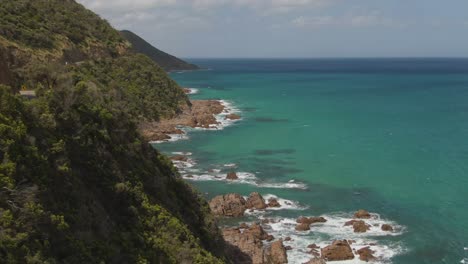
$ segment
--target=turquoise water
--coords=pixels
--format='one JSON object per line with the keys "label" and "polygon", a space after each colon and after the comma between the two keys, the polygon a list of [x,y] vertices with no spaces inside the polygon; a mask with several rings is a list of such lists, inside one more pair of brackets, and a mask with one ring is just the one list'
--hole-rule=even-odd
{"label": "turquoise water", "polygon": [[[277,226],[275,235],[290,234],[295,236],[294,251],[289,252],[290,263],[301,263],[307,255],[299,249],[317,241],[324,244],[336,238],[357,238],[358,242],[363,244],[376,242],[384,260],[394,263],[460,263],[468,254],[468,204],[468,60],[430,59],[405,59],[331,60],[193,60],[193,62],[211,70],[171,74],[182,87],[199,88],[199,94],[191,95],[193,99],[223,99],[233,103],[244,119],[221,130],[189,132],[190,139],[155,145],[165,153],[180,151],[191,152],[196,165],[185,173],[194,174],[217,174],[209,169],[220,169],[219,175],[231,170],[250,173],[244,183],[231,184],[208,177],[191,182],[209,198],[220,193],[236,192],[246,195],[252,191],[275,195],[298,203],[295,209],[271,211],[259,217],[277,217],[281,219],[292,219],[301,215],[325,215],[332,219],[329,224],[305,235]],[[397,229],[393,236],[377,231],[358,236],[340,226],[342,221],[360,207],[379,214],[382,221],[391,222]],[[223,166],[231,163],[236,163],[236,169]]]}

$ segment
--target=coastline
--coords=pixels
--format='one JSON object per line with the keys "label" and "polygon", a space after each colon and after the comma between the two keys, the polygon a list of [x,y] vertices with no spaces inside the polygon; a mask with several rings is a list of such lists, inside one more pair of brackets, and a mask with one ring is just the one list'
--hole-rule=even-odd
{"label": "coastline", "polygon": [[[237,112],[227,101],[221,100],[191,100],[191,106],[186,106],[182,109],[182,113],[171,119],[164,119],[157,122],[147,122],[139,124],[139,129],[144,138],[151,143],[161,143],[170,141],[174,141],[182,139],[187,139],[187,129],[197,129],[216,130],[221,129],[241,119]],[[192,94],[195,92],[185,90],[187,94]]]}
{"label": "coastline", "polygon": [[[242,204],[249,204],[250,196],[241,196],[247,194],[227,193],[221,197],[214,197],[210,202],[211,211],[220,219],[222,224],[221,228],[224,238],[227,242],[252,258],[255,263],[268,263],[259,255],[268,256],[275,247],[274,254],[280,263],[325,263],[325,261],[339,261],[336,263],[363,263],[370,261],[377,263],[387,263],[393,257],[405,251],[400,244],[387,245],[378,243],[375,237],[398,236],[405,232],[405,228],[397,223],[386,219],[382,219],[378,213],[367,213],[362,217],[356,217],[357,212],[333,212],[315,217],[308,216],[312,219],[323,218],[323,222],[302,223],[303,216],[297,218],[272,216],[271,212],[287,210],[299,212],[308,208],[308,205],[300,204],[295,201],[284,199],[273,194],[275,189],[297,189],[308,190],[307,185],[292,179],[287,182],[263,182],[256,178],[254,173],[238,171],[238,165],[233,163],[221,164],[214,168],[203,171],[196,167],[197,163],[191,152],[172,152],[171,160],[184,179],[190,181],[219,181],[228,184],[248,184],[256,186],[259,190],[257,203],[266,204],[257,208],[247,207],[242,210]],[[222,120],[228,120],[232,123],[241,119],[237,111],[234,113],[230,104],[223,100],[192,100],[192,108],[186,109],[177,118],[154,123],[144,128],[146,135],[153,139],[151,143],[160,143],[173,141],[181,139],[188,139],[187,132],[193,129],[215,130],[224,128]],[[198,93],[198,89],[185,90],[187,94]],[[237,118],[231,120],[227,117],[233,113]],[[228,218],[232,218],[239,223],[233,226],[232,221]],[[220,212],[216,212],[216,207],[223,208]],[[251,239],[250,243],[239,242],[245,240]],[[315,234],[320,234],[318,238],[311,238]],[[277,205],[270,207],[270,202]],[[240,212],[232,215],[232,211]]]}

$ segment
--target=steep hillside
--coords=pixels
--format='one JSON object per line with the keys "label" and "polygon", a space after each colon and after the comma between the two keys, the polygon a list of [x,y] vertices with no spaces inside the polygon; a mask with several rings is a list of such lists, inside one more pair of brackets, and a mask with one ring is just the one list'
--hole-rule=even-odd
{"label": "steep hillside", "polygon": [[[0,261],[7,263],[220,263],[224,261],[224,242],[204,199],[181,179],[171,162],[143,140],[137,130],[138,122],[176,115],[182,106],[190,103],[181,88],[167,76],[165,72],[146,56],[132,53],[127,42],[106,22],[80,5],[70,0],[2,0],[0,7],[0,53],[2,60],[0,82],[8,85],[0,85]],[[34,90],[37,96],[29,101],[17,94],[18,89]]]}
{"label": "steep hillside", "polygon": [[167,71],[182,70],[195,70],[200,68],[194,64],[190,64],[176,57],[166,53],[154,47],[146,41],[134,33],[124,29],[121,33],[123,37],[129,41],[132,45],[132,50],[136,52],[144,54],[149,57],[160,66]]}

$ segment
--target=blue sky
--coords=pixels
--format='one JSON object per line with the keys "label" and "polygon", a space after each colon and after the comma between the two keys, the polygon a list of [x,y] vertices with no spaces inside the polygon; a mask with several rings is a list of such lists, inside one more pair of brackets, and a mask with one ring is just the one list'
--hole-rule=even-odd
{"label": "blue sky", "polygon": [[266,0],[77,0],[88,8],[99,14],[118,29],[128,29],[138,34],[156,47],[180,57],[355,57],[468,57],[468,0]]}

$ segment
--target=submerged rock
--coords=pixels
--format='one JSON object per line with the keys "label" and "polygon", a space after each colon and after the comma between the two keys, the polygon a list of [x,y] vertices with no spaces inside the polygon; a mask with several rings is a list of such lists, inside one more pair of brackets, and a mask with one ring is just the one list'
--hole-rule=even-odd
{"label": "submerged rock", "polygon": [[224,118],[227,120],[238,120],[242,117],[238,116],[240,115],[234,114],[233,113],[228,115]]}
{"label": "submerged rock", "polygon": [[248,209],[252,209],[253,208],[259,210],[265,209],[267,206],[263,197],[257,192],[252,192],[249,196],[246,202],[246,206]]}
{"label": "submerged rock", "polygon": [[228,172],[226,178],[228,180],[237,180],[238,178],[237,174],[235,173],[237,172]]}
{"label": "submerged rock", "polygon": [[243,216],[246,209],[246,201],[241,195],[237,194],[225,194],[227,195],[222,195],[214,197],[209,203],[210,209],[214,215],[232,217],[236,217]]}
{"label": "submerged rock", "polygon": [[336,240],[330,245],[326,247],[322,248],[321,252],[322,258],[323,258],[328,261],[334,261],[347,260],[354,259],[354,255],[350,246],[346,240]]}
{"label": "submerged rock", "polygon": [[365,210],[361,209],[356,212],[355,211],[354,217],[356,218],[363,219],[367,219],[371,218],[371,216],[369,212]]}

